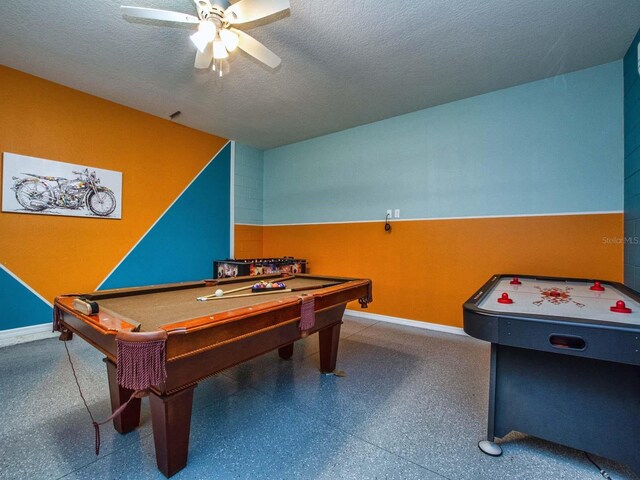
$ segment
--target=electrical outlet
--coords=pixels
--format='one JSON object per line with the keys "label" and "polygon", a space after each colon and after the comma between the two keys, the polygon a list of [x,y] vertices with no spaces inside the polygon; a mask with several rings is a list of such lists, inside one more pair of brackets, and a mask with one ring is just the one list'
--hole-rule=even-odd
{"label": "electrical outlet", "polygon": [[391,209],[388,209],[387,212],[387,216],[388,218],[392,218],[393,214]]}
{"label": "electrical outlet", "polygon": [[394,218],[400,218],[400,209],[395,209],[394,216]]}

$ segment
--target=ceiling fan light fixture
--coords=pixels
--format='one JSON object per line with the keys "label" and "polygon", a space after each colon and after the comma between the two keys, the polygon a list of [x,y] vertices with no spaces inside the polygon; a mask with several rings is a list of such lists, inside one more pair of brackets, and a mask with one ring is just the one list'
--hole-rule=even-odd
{"label": "ceiling fan light fixture", "polygon": [[228,58],[229,55],[222,40],[218,37],[214,40],[213,45],[213,53],[214,59],[223,59]]}
{"label": "ceiling fan light fixture", "polygon": [[214,59],[212,67],[213,73],[219,77],[229,74],[230,68],[229,63],[227,59]]}
{"label": "ceiling fan light fixture", "polygon": [[239,39],[238,35],[226,29],[222,29],[219,33],[221,39],[228,52],[234,51],[237,47],[239,43]]}
{"label": "ceiling fan light fixture", "polygon": [[190,36],[191,40],[201,53],[207,48],[207,44],[215,39],[217,30],[216,25],[209,21],[202,21],[199,25],[197,32]]}

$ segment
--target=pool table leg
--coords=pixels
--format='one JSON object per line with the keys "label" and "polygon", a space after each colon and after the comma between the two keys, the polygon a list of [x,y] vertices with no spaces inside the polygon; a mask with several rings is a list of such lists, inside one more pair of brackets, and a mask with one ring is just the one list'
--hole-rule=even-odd
{"label": "pool table leg", "polygon": [[157,464],[158,468],[166,477],[170,477],[186,466],[187,462],[193,395],[196,385],[193,385],[170,395],[162,396],[151,392],[149,396],[150,402],[153,432]]}
{"label": "pool table leg", "polygon": [[[140,418],[141,399],[137,398],[132,400],[120,415],[113,419],[114,428],[120,433],[125,434],[137,428],[139,424]],[[117,381],[116,366],[113,362],[105,358],[107,369],[112,412],[114,412],[131,397],[133,391],[120,386]]]}
{"label": "pool table leg", "polygon": [[320,367],[322,373],[330,373],[335,370],[337,358],[341,323],[336,324],[319,331]]}
{"label": "pool table leg", "polygon": [[294,349],[294,344],[292,343],[278,349],[278,351],[279,355],[281,359],[289,359],[292,357]]}

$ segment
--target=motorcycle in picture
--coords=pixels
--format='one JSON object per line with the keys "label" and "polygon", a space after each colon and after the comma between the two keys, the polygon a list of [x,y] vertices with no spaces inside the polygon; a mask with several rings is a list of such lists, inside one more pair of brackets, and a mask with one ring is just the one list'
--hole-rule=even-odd
{"label": "motorcycle in picture", "polygon": [[103,217],[108,216],[113,213],[116,207],[116,198],[114,194],[109,188],[99,185],[100,181],[97,177],[95,171],[90,173],[88,169],[80,172],[76,171],[71,172],[78,177],[71,180],[63,177],[43,176],[28,173],[24,173],[28,178],[11,177],[15,182],[12,188],[19,204],[24,208],[31,211],[42,211],[48,209],[62,208],[76,210],[86,207],[95,215]]}

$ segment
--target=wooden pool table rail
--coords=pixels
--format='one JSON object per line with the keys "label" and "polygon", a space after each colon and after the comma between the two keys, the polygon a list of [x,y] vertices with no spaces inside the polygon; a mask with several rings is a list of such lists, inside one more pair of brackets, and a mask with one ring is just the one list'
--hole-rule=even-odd
{"label": "wooden pool table rail", "polygon": [[[227,311],[161,326],[159,332],[167,332],[167,362],[205,350],[227,341],[250,334],[254,335],[288,321],[296,323],[300,316],[300,292],[293,292],[287,297],[247,307],[240,307]],[[61,296],[56,298],[54,305],[64,313],[62,321],[63,325],[103,352],[107,357],[116,362],[116,347],[115,338],[119,332],[130,332],[126,340],[147,340],[146,332],[136,332],[138,327],[136,323],[109,310],[100,311],[97,315],[85,315],[75,310],[72,305],[75,296]],[[315,301],[316,327],[322,311],[335,305],[366,297],[370,294],[370,280],[350,280],[341,284],[309,291],[308,295],[312,295]],[[202,282],[193,282],[189,288],[201,286]],[[314,328],[306,332],[310,334],[316,332],[319,328]],[[136,289],[138,294],[145,293],[140,289]],[[332,277],[326,279],[338,279]]]}

